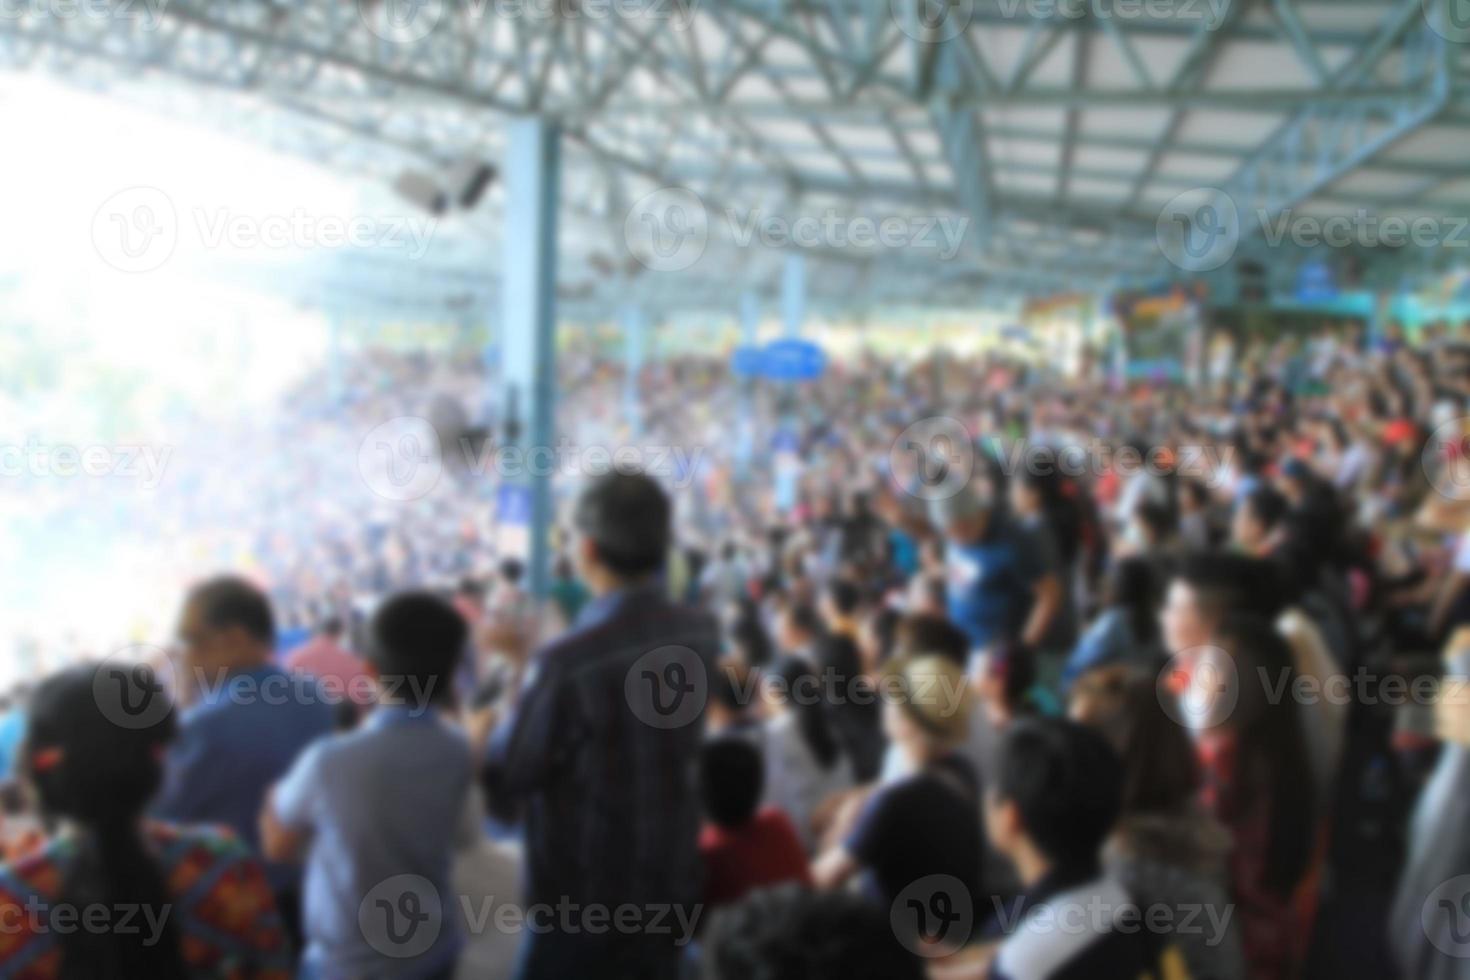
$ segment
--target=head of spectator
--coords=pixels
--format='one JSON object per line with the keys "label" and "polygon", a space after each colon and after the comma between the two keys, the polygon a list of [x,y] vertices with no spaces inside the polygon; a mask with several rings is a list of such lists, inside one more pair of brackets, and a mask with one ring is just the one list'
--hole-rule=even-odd
{"label": "head of spectator", "polygon": [[1227,614],[1239,608],[1244,598],[1231,556],[1212,551],[1192,554],[1184,558],[1173,571],[1161,615],[1161,626],[1167,654],[1172,654],[1209,644],[1217,627]]}
{"label": "head of spectator", "polygon": [[930,519],[945,540],[963,544],[973,543],[981,539],[989,526],[996,503],[993,484],[978,474],[954,493],[931,500],[929,504]]}
{"label": "head of spectator", "polygon": [[749,609],[741,609],[733,618],[726,630],[730,652],[748,667],[761,668],[770,662],[774,654],[772,639],[761,617],[759,610],[753,606]]}
{"label": "head of spectator", "polygon": [[164,925],[161,937],[150,937],[148,929],[73,929],[62,931],[60,977],[186,977],[177,927],[168,915],[174,901],[161,868],[145,844],[140,829],[145,808],[163,783],[163,752],[175,733],[175,714],[158,681],[149,667],[106,664],[71,668],[40,683],[30,703],[22,766],[44,816],[53,821],[63,821],[70,829],[76,858],[68,862],[60,893],[66,902],[84,910],[100,903],[113,910],[140,909]]}
{"label": "head of spectator", "polygon": [[1034,654],[1021,644],[1011,641],[1001,641],[986,651],[976,679],[976,687],[985,706],[987,717],[994,726],[1002,728],[1010,724],[1013,719],[1034,713],[1036,709],[1031,697],[1036,680]]}
{"label": "head of spectator", "polygon": [[800,657],[786,656],[777,661],[763,677],[762,693],[769,713],[774,714],[789,712],[795,716],[796,728],[804,744],[823,771],[830,771],[840,760],[841,748],[826,702],[821,678],[807,661]]}
{"label": "head of spectator", "polygon": [[1108,664],[1088,670],[1075,680],[1068,692],[1067,715],[1071,719],[1109,734],[1114,734],[1125,707],[1129,682],[1136,670],[1125,664]]}
{"label": "head of spectator", "polygon": [[757,671],[744,661],[734,657],[724,659],[711,674],[706,723],[707,732],[715,734],[756,724],[754,699],[751,695],[757,682]]}
{"label": "head of spectator", "polygon": [[480,580],[470,577],[460,579],[456,587],[456,595],[457,599],[473,604],[477,604],[482,601],[485,591],[484,585]]}
{"label": "head of spectator", "polygon": [[828,583],[822,591],[818,609],[828,633],[854,637],[858,631],[858,617],[862,602],[861,590],[851,581],[839,578]]}
{"label": "head of spectator", "polygon": [[826,634],[825,625],[820,615],[811,604],[795,601],[786,604],[779,614],[777,626],[777,644],[784,653],[800,655],[810,658],[815,656],[815,646]]}
{"label": "head of spectator", "polygon": [[1009,483],[1008,492],[1008,501],[1011,513],[1021,518],[1042,516],[1050,504],[1053,491],[1053,480],[1055,461],[1054,456],[1049,447],[1037,447],[1040,460],[1050,464],[1042,467],[1032,466],[1023,467]]}
{"label": "head of spectator", "polygon": [[1181,482],[1179,490],[1179,507],[1181,515],[1203,514],[1208,512],[1212,503],[1211,490],[1205,482],[1197,479],[1186,479]]}
{"label": "head of spectator", "polygon": [[967,667],[969,658],[969,641],[967,635],[945,616],[928,613],[912,613],[903,617],[897,624],[894,641],[894,654],[901,655],[931,654],[945,657],[963,670]]}
{"label": "head of spectator", "polygon": [[711,823],[732,831],[746,826],[755,815],[764,791],[764,766],[760,751],[746,738],[729,737],[711,739],[701,747],[698,781],[700,797],[706,819]]}
{"label": "head of spectator", "polygon": [[918,959],[901,945],[891,926],[887,910],[878,909],[858,895],[841,891],[813,892],[793,885],[754,893],[744,901],[722,910],[713,918],[706,936],[705,966],[709,980],[807,980],[814,977],[841,977],[859,980],[919,980],[924,974]]}
{"label": "head of spectator", "polygon": [[430,592],[410,591],[396,594],[385,600],[375,612],[369,624],[368,667],[377,684],[380,704],[406,707],[419,713],[447,703],[452,699],[454,673],[458,666],[468,637],[468,626],[452,605]]}
{"label": "head of spectator", "polygon": [[1248,493],[1237,503],[1231,525],[1232,543],[1244,553],[1252,555],[1265,555],[1277,545],[1289,507],[1287,499],[1272,487],[1263,485]]}
{"label": "head of spectator", "polygon": [[1164,503],[1158,500],[1146,498],[1137,502],[1129,516],[1125,534],[1134,554],[1148,554],[1166,546],[1173,540],[1178,527],[1176,514]]}
{"label": "head of spectator", "polygon": [[500,561],[497,567],[497,579],[502,586],[517,589],[521,586],[525,571],[525,564],[517,558],[505,558]]}
{"label": "head of spectator", "polygon": [[1140,647],[1152,646],[1158,638],[1158,620],[1160,600],[1158,573],[1154,563],[1141,556],[1129,556],[1116,561],[1109,571],[1102,590],[1102,603],[1105,608],[1119,610],[1125,616],[1134,640]]}
{"label": "head of spectator", "polygon": [[928,651],[894,656],[885,667],[883,724],[886,735],[916,768],[945,756],[968,737],[970,715],[973,705],[971,689],[963,668],[948,657]]}
{"label": "head of spectator", "polygon": [[1002,741],[992,781],[986,790],[984,811],[987,834],[994,847],[1013,862],[1023,885],[1030,887],[1057,868],[1084,875],[1096,868],[1101,847],[1116,822],[1121,808],[1123,772],[1116,752],[1102,735],[1078,723],[1057,719],[1029,719],[1013,726]]}
{"label": "head of spectator", "polygon": [[322,619],[318,627],[319,634],[333,643],[340,643],[345,631],[344,622],[340,616],[333,614]]}
{"label": "head of spectator", "polygon": [[579,541],[575,552],[582,578],[596,596],[651,581],[662,570],[669,551],[672,533],[672,508],[668,497],[658,483],[645,474],[633,472],[614,472],[596,480],[582,494],[575,507],[574,524]]}
{"label": "head of spectator", "polygon": [[208,579],[194,586],[186,596],[178,631],[186,668],[192,679],[211,682],[220,675],[264,667],[273,657],[276,635],[275,620],[266,594],[243,578],[225,575]]}
{"label": "head of spectator", "polygon": [[891,605],[881,604],[872,609],[863,620],[859,633],[858,642],[863,661],[864,669],[870,672],[881,666],[893,653],[899,624],[903,617],[902,613]]}

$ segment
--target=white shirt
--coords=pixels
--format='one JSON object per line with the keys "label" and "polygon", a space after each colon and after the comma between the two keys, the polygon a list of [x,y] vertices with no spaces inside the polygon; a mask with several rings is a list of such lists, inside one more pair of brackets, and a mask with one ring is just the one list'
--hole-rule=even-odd
{"label": "white shirt", "polygon": [[767,721],[764,731],[765,781],[765,802],[780,808],[790,817],[808,851],[812,849],[815,839],[811,829],[811,819],[819,805],[832,795],[852,787],[854,782],[850,760],[841,754],[829,769],[824,770],[803,739],[794,712],[789,710],[780,716]]}

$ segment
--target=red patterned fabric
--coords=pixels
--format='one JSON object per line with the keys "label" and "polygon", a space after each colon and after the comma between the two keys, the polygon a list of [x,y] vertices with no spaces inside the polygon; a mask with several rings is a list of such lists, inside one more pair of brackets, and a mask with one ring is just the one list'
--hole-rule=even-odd
{"label": "red patterned fabric", "polygon": [[[217,980],[289,980],[292,974],[289,947],[260,863],[234,835],[223,829],[179,828],[163,824],[149,824],[145,833],[163,870],[175,902],[168,912],[192,976]],[[75,847],[66,838],[57,838],[17,861],[0,868],[0,976],[22,980],[51,980],[61,974],[62,936],[47,925],[49,915],[66,906],[61,886]],[[134,927],[147,930],[145,919],[134,913]]]}

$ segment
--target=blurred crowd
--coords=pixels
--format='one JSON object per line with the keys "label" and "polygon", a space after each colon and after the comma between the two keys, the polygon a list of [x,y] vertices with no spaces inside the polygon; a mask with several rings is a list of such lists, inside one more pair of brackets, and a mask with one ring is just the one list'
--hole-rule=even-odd
{"label": "blurred crowd", "polygon": [[[1462,820],[1470,738],[1470,334],[1436,323],[1414,336],[1329,323],[1310,336],[1268,341],[1219,331],[1188,381],[1123,377],[1087,357],[1080,377],[1002,356],[834,362],[820,380],[787,384],[738,379],[715,357],[664,359],[629,380],[618,366],[576,348],[562,354],[558,438],[670,463],[557,472],[548,594],[537,597],[486,446],[506,437],[480,360],[371,352],[299,384],[277,414],[180,450],[131,532],[166,544],[181,611],[168,641],[132,657],[94,650],[0,701],[0,772],[6,783],[0,897],[33,914],[0,917],[0,976],[619,977],[1317,977],[1470,977],[1470,837]],[[364,440],[402,418],[424,420],[437,438],[436,481],[420,495],[394,495],[363,468]],[[128,933],[108,916],[121,907],[173,910]],[[96,908],[99,929],[57,927],[57,910]]]}

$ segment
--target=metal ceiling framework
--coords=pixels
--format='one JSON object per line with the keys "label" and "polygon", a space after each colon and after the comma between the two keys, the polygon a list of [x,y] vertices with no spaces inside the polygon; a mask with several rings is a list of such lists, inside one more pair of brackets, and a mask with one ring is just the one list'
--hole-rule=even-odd
{"label": "metal ceiling framework", "polygon": [[[0,19],[0,66],[38,69],[221,121],[221,125],[341,171],[389,181],[407,166],[445,167],[468,156],[498,161],[507,116],[557,116],[567,138],[561,300],[567,318],[608,319],[630,302],[656,313],[738,309],[742,292],[777,289],[783,248],[741,239],[739,224],[750,217],[966,221],[962,248],[950,258],[916,247],[849,248],[829,241],[812,246],[811,306],[835,312],[899,305],[975,306],[1027,294],[1104,290],[1183,274],[1163,259],[1156,230],[1161,208],[1182,193],[1217,187],[1242,212],[1242,249],[1260,250],[1259,227],[1290,209],[1321,216],[1371,208],[1377,216],[1470,216],[1470,106],[1464,96],[1470,29],[1457,30],[1449,0],[469,0],[168,0],[152,13],[140,0],[118,0],[101,13],[57,17],[34,3]],[[339,254],[322,277],[346,294],[370,281],[381,304],[488,310],[496,295],[491,248],[501,203],[493,197],[452,242],[411,268]],[[630,208],[661,188],[686,188],[700,199],[709,240],[699,260],[679,271],[648,269],[635,258],[624,230]]]}

